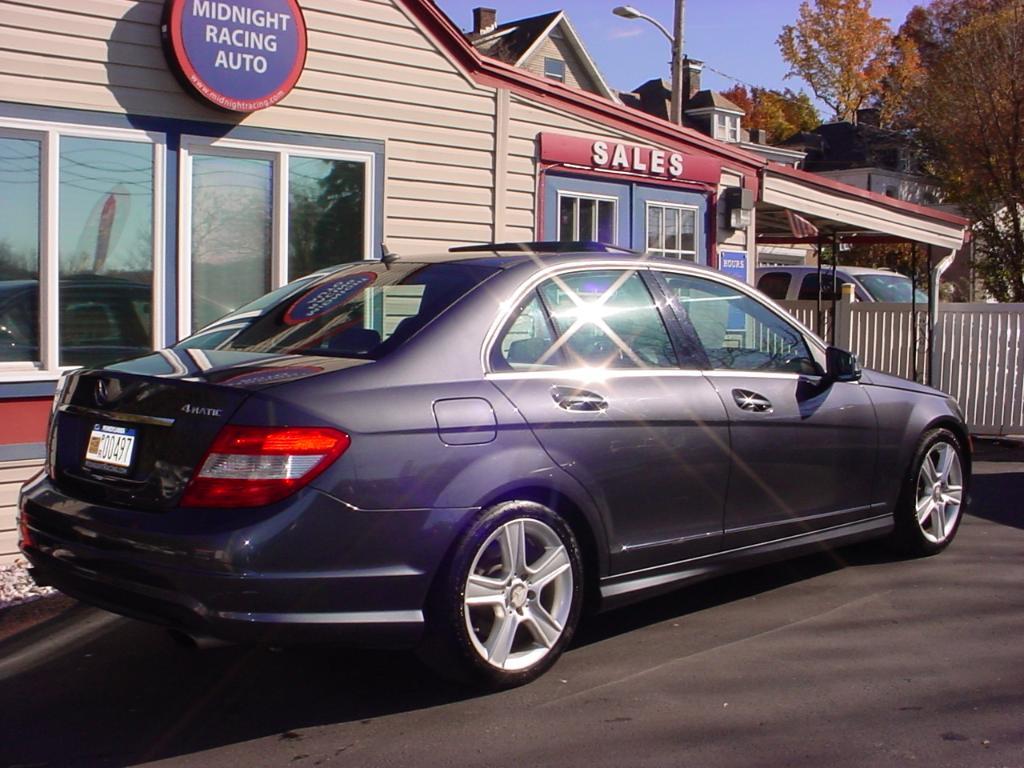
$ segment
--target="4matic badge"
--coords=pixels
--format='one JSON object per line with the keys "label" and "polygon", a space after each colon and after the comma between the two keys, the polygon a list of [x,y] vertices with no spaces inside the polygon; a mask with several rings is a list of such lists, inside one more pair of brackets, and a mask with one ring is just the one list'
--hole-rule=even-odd
{"label": "4matic badge", "polygon": [[181,407],[180,411],[190,415],[202,416],[219,417],[223,414],[223,409],[208,407],[198,406],[190,404],[186,404]]}

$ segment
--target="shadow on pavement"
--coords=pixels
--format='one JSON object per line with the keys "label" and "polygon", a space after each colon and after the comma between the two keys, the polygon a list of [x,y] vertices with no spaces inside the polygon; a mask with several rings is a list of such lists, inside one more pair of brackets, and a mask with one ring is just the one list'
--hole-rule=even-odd
{"label": "shadow on pavement", "polygon": [[[986,467],[975,467],[975,473],[972,479],[973,485],[970,492],[971,500],[968,510],[970,515],[1015,528],[1024,529],[1024,507],[1020,504],[1024,496],[1024,455],[1016,457],[1013,461],[1021,463],[1021,469],[1017,471],[1001,470],[989,473]],[[994,461],[994,459],[975,457],[979,461]]]}

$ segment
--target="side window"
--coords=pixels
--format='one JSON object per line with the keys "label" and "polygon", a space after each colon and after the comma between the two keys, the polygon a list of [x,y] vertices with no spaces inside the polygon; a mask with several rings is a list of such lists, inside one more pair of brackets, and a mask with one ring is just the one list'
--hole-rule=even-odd
{"label": "side window", "polygon": [[551,279],[540,287],[539,292],[550,311],[555,332],[571,363],[577,366],[623,368],[676,368],[677,360],[664,324],[652,297],[638,273],[615,270],[602,270],[572,273]]}
{"label": "side window", "polygon": [[502,360],[515,370],[539,369],[558,366],[562,363],[562,358],[554,344],[549,321],[539,298],[535,292],[522,306],[500,339],[499,347]]}
{"label": "side window", "polygon": [[703,347],[712,368],[745,371],[772,371],[816,374],[820,372],[810,353],[802,334],[766,307],[743,293],[720,283],[692,276],[664,273],[663,277],[670,291],[676,298],[685,323],[691,324]]}
{"label": "side window", "polygon": [[[831,270],[822,270],[821,298],[825,301],[830,301],[841,294],[841,287],[848,281],[838,276],[835,280],[835,291],[833,291],[833,282]],[[818,296],[818,272],[813,272],[803,277],[798,298],[802,300],[816,300]]]}
{"label": "side window", "polygon": [[762,293],[775,300],[785,300],[792,279],[790,274],[785,272],[770,272],[761,276],[757,283],[757,287]]}
{"label": "side window", "polygon": [[534,370],[557,366],[604,368],[677,368],[677,358],[661,316],[650,293],[638,273],[619,270],[601,270],[566,274],[548,280],[522,305],[499,339],[499,350],[504,363],[516,370]]}

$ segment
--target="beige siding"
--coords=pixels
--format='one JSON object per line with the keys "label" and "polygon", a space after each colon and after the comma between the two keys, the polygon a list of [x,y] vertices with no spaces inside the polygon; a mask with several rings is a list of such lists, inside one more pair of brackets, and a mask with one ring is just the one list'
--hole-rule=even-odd
{"label": "beige siding", "polygon": [[39,470],[42,464],[40,461],[0,462],[0,565],[8,564],[13,561],[17,553],[17,535],[15,527],[16,508],[18,492],[22,484]]}
{"label": "beige siding", "polygon": [[[309,36],[308,62],[297,86],[278,106],[243,117],[242,125],[386,141],[384,235],[389,247],[401,253],[435,249],[466,240],[490,240],[493,221],[494,90],[475,85],[394,0],[302,0]],[[159,26],[164,5],[161,0],[5,0],[0,19],[0,93],[4,101],[224,123],[235,118],[203,105],[183,92],[164,59]]]}
{"label": "beige siding", "polygon": [[586,71],[580,59],[570,47],[561,39],[554,39],[547,37],[521,66],[539,76],[544,77],[545,61],[546,57],[563,61],[566,65],[565,84],[583,90],[599,94],[600,92],[594,80]]}

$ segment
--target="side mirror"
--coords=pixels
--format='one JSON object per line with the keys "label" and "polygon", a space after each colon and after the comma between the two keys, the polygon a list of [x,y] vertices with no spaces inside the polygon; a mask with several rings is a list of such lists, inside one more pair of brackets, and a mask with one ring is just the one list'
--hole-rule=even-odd
{"label": "side mirror", "polygon": [[830,381],[845,382],[855,382],[861,379],[862,371],[856,356],[852,353],[839,348],[830,346],[826,351],[826,376]]}

